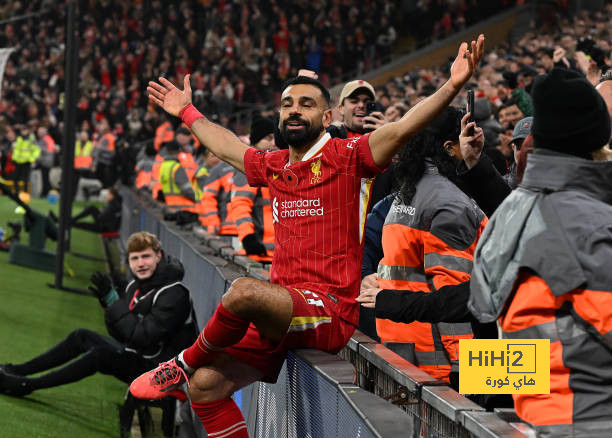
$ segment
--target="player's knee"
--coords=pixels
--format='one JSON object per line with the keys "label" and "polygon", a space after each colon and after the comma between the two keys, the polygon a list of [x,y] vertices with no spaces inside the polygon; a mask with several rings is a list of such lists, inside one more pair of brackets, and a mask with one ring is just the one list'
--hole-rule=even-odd
{"label": "player's knee", "polygon": [[239,312],[248,309],[256,296],[256,286],[257,280],[243,277],[233,281],[230,287],[222,299],[224,307],[235,312]]}
{"label": "player's knee", "polygon": [[213,368],[201,367],[194,374],[190,379],[188,389],[189,395],[191,400],[200,403],[212,401],[230,396],[232,390],[230,382],[227,382],[219,372]]}

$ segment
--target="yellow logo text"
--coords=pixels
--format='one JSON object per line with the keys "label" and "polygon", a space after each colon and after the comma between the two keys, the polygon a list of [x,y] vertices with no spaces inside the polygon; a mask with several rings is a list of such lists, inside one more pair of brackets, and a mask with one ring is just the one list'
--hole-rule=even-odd
{"label": "yellow logo text", "polygon": [[550,339],[459,339],[459,388],[461,394],[550,394]]}

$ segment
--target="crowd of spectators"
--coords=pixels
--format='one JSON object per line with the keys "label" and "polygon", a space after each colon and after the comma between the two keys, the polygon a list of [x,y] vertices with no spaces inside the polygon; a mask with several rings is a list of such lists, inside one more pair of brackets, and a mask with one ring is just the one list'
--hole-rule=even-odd
{"label": "crowd of spectators", "polygon": [[[185,74],[192,73],[194,105],[227,127],[232,113],[251,104],[261,105],[276,100],[280,82],[296,73],[299,66],[317,72],[326,83],[341,78],[343,73],[368,69],[389,57],[396,33],[398,5],[389,1],[370,1],[358,9],[352,1],[318,2],[295,2],[282,6],[274,2],[141,2],[129,5],[103,0],[95,3],[80,2],[80,8],[91,7],[91,14],[84,14],[79,21],[79,31],[82,36],[80,50],[78,120],[80,133],[104,135],[112,132],[112,144],[118,138],[118,160],[133,168],[121,153],[122,148],[152,138],[167,118],[149,105],[144,91],[149,80],[162,74],[180,85]],[[570,18],[560,9],[559,14],[534,16],[534,28],[516,41],[509,41],[487,51],[486,56],[466,88],[475,90],[476,102],[472,116],[483,131],[486,152],[502,175],[517,175],[511,169],[515,160],[512,147],[522,120],[534,114],[532,87],[536,76],[548,73],[556,66],[579,72],[596,86],[612,65],[609,57],[612,38],[612,3],[607,2],[604,9]],[[64,79],[62,58],[64,30],[53,18],[42,18],[36,27],[26,21],[17,28],[9,24],[0,37],[0,45],[19,47],[7,65],[5,94],[0,103],[6,132],[21,124],[26,131],[44,126],[60,145]],[[450,75],[449,64],[436,68],[411,70],[375,89],[375,97],[387,122],[395,120],[445,83]],[[414,3],[415,36],[441,38],[467,25],[467,8],[478,1],[423,1]],[[159,162],[179,166],[181,142],[170,139],[164,147],[174,153]],[[195,219],[208,214],[197,210],[196,187],[190,212]],[[26,38],[27,34],[50,43],[42,50]],[[452,104],[460,107],[465,104],[465,93],[461,93]],[[175,136],[183,135],[187,144],[192,140],[188,132],[178,129]],[[460,111],[453,110],[455,122],[461,119]],[[403,172],[403,176],[423,175],[419,172]],[[272,120],[265,135],[273,136]],[[14,9],[20,13],[31,12],[27,7]],[[476,224],[485,228],[484,214]],[[355,30],[349,34],[342,34],[345,26]],[[547,31],[533,31],[541,23]],[[509,180],[508,190],[516,186],[516,181]],[[194,179],[192,175],[184,182],[188,186]],[[150,151],[152,168],[155,151]],[[480,10],[478,18],[488,13]]]}
{"label": "crowd of spectators", "polygon": [[[120,2],[113,0],[90,1],[82,0],[78,2],[79,65],[78,127],[93,136],[100,118],[107,118],[115,136],[131,143],[152,138],[160,122],[158,113],[150,108],[144,91],[148,81],[162,75],[180,82],[184,73],[191,72],[195,104],[207,115],[229,127],[231,115],[245,108],[273,103],[281,83],[304,67],[318,72],[328,86],[341,82],[344,77],[371,69],[390,59],[394,42],[401,36],[421,38],[442,37],[503,8],[511,5],[514,1],[444,0],[399,3],[387,0],[282,1],[172,0]],[[8,2],[0,7],[0,20],[5,20],[0,30],[0,47],[15,47],[7,64],[0,103],[0,138],[8,126],[19,128],[25,124],[47,127],[55,142],[61,145],[63,111],[65,23],[64,2],[36,1]],[[468,8],[479,12],[466,18]]]}
{"label": "crowd of spectators", "polygon": [[[512,131],[519,120],[534,113],[530,95],[533,79],[538,75],[549,72],[555,65],[567,66],[585,74],[592,84],[596,85],[606,71],[612,67],[610,56],[612,37],[612,4],[608,1],[603,10],[595,12],[582,11],[577,17],[569,18],[561,8],[552,20],[548,15],[534,17],[532,29],[515,41],[509,41],[488,49],[484,59],[466,89],[474,88],[476,100],[474,119],[484,129],[486,146],[503,175],[513,160],[511,147]],[[390,80],[385,84],[376,88],[377,98],[389,118],[399,108],[404,112],[432,93],[448,79],[450,63],[438,68],[424,69],[418,68]],[[455,100],[454,105],[464,106],[466,102],[466,92],[462,92]],[[539,31],[543,19],[549,31]]]}
{"label": "crowd of spectators", "polygon": [[[121,2],[103,0],[99,2],[80,1],[78,11],[79,53],[78,138],[94,141],[101,136],[98,126],[104,118],[116,140],[118,168],[123,167],[123,181],[127,183],[136,160],[134,151],[155,135],[155,131],[166,119],[148,104],[145,88],[150,79],[163,75],[178,83],[185,73],[191,72],[195,106],[223,125],[232,128],[231,115],[243,108],[274,102],[281,82],[302,67],[318,72],[324,83],[336,83],[346,73],[364,71],[387,59],[397,35],[409,32],[415,39],[424,40],[443,37],[514,3],[510,1],[447,0],[408,2],[404,4],[381,0],[358,4],[351,0],[324,2],[231,2],[221,1]],[[577,67],[587,71],[594,82],[601,73],[610,50],[609,3],[607,9],[572,21],[562,8],[541,10],[536,25],[550,30],[544,33],[529,32],[516,42],[509,42],[489,51],[471,86],[477,89],[477,120],[491,128],[485,130],[488,148],[497,146],[508,158],[511,154],[508,144],[513,123],[500,120],[499,108],[516,89],[527,91],[518,95],[519,107],[530,104],[525,97],[535,75],[549,70],[565,57]],[[15,47],[7,63],[0,102],[0,144],[5,156],[13,140],[25,126],[30,133],[43,126],[61,148],[63,129],[65,14],[54,2],[40,0],[31,2],[12,2],[0,7],[0,19],[7,20],[0,30],[0,47]],[[448,75],[447,68],[415,69],[377,89],[377,99],[385,110],[404,112],[443,83]],[[591,60],[582,55],[575,59],[576,45],[585,36],[593,39],[582,43]],[[522,108],[519,115],[528,115],[531,110]],[[350,33],[342,32],[347,26],[355,31]],[[12,21],[12,17],[28,17]]]}

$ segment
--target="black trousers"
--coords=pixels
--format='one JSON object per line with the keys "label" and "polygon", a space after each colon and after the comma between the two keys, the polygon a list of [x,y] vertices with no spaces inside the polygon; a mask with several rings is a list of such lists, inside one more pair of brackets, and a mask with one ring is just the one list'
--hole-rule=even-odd
{"label": "black trousers", "polygon": [[107,188],[111,187],[115,183],[117,179],[117,175],[114,166],[102,164],[98,164],[95,175],[99,179],[102,184],[103,188]]}
{"label": "black trousers", "polygon": [[[95,206],[89,206],[84,209],[78,214],[72,218],[71,227],[81,229],[88,231],[99,232],[105,231],[97,223],[98,218],[100,214],[100,210]],[[94,220],[94,223],[86,222],[78,222],[79,220],[87,217],[88,216],[92,216]]]}
{"label": "black trousers", "polygon": [[44,197],[43,198],[47,196],[51,188],[50,180],[49,176],[50,172],[51,169],[47,167],[40,167],[41,172],[42,184],[42,188],[41,197]]}
{"label": "black trousers", "polygon": [[17,193],[20,191],[25,191],[29,192],[29,187],[31,168],[32,163],[15,163],[15,169],[13,173],[14,183],[15,181],[14,192]]}
{"label": "black trousers", "polygon": [[141,374],[155,367],[157,362],[144,358],[138,354],[125,350],[124,346],[115,340],[86,329],[77,329],[71,333],[62,341],[48,351],[23,364],[13,365],[13,372],[24,376],[48,370],[60,366],[61,367],[51,372],[35,378],[28,379],[33,390],[52,387],[74,382],[99,372],[113,376],[124,382],[129,383]]}

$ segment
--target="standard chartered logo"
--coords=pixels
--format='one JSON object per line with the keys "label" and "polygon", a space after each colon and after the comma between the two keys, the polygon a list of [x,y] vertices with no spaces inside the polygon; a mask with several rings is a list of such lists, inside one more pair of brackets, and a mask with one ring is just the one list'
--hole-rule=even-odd
{"label": "standard chartered logo", "polygon": [[276,197],[275,196],[272,203],[273,215],[273,223],[275,222],[279,222],[278,215],[278,201]]}
{"label": "standard chartered logo", "polygon": [[321,198],[309,199],[304,199],[288,201],[283,201],[279,202],[276,197],[272,200],[273,222],[279,222],[279,218],[292,218],[297,217],[320,216],[324,216],[324,209],[321,205]]}

